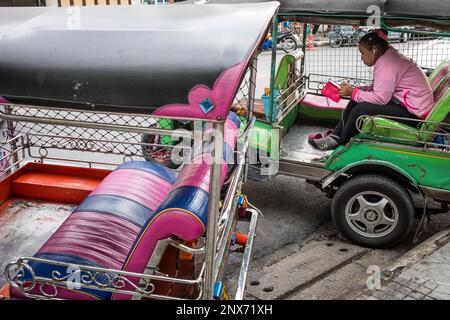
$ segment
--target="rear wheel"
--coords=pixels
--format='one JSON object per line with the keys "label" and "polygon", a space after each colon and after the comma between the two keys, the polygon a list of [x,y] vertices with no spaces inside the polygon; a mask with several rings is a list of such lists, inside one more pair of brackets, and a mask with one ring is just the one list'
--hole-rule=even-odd
{"label": "rear wheel", "polygon": [[360,30],[361,31],[357,31],[353,34],[352,39],[353,44],[358,45],[361,38],[363,37],[364,33],[364,32]]}
{"label": "rear wheel", "polygon": [[281,47],[283,51],[287,52],[291,52],[296,50],[298,45],[297,46],[297,42],[293,37],[287,36],[289,37],[285,37],[281,42]]}
{"label": "rear wheel", "polygon": [[346,238],[359,245],[376,248],[386,248],[394,246],[403,240],[407,235],[411,229],[414,221],[414,209],[411,197],[405,188],[395,181],[389,178],[378,175],[362,175],[350,179],[340,187],[332,201],[332,217],[336,226]]}
{"label": "rear wheel", "polygon": [[330,45],[331,47],[336,48],[340,47],[343,41],[343,37],[339,34],[332,34],[329,39]]}

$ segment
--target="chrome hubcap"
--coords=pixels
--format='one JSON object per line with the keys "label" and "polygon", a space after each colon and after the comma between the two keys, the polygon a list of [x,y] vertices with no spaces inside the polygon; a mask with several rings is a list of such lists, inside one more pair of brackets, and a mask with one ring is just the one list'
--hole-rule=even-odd
{"label": "chrome hubcap", "polygon": [[284,40],[283,44],[285,49],[288,50],[290,50],[294,48],[295,46],[295,42],[293,40],[289,39],[285,40]]}
{"label": "chrome hubcap", "polygon": [[374,191],[366,191],[357,194],[350,199],[345,208],[345,217],[348,224],[355,232],[365,237],[372,238],[379,238],[388,235],[398,225],[399,216],[397,207],[391,199],[385,195]]}

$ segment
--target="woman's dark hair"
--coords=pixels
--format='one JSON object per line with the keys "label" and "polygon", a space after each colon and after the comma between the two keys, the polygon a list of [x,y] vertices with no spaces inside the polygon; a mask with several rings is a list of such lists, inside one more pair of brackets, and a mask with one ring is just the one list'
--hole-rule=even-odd
{"label": "woman's dark hair", "polygon": [[387,39],[387,34],[389,33],[385,30],[383,29],[379,29],[370,32],[364,35],[359,41],[359,43],[368,49],[372,49],[373,46],[380,48],[383,54],[387,49],[388,49],[390,45],[389,45],[388,41],[384,39],[377,34],[382,32],[385,36],[383,37]]}

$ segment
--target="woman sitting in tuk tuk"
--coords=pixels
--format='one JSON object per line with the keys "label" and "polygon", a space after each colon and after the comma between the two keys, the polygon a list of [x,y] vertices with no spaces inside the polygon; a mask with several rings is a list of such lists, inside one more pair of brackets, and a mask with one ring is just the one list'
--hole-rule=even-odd
{"label": "woman sitting in tuk tuk", "polygon": [[361,59],[366,66],[374,66],[373,77],[373,85],[367,86],[353,87],[345,83],[341,84],[339,91],[340,96],[350,96],[351,100],[344,111],[341,119],[332,133],[324,137],[319,134],[310,140],[311,144],[316,148],[322,150],[331,150],[340,145],[344,145],[357,133],[356,122],[361,115],[384,115],[405,118],[397,121],[415,126],[414,122],[407,119],[417,119],[424,120],[434,105],[434,101],[431,88],[424,73],[416,63],[403,55],[389,44],[386,30],[378,29],[363,36],[359,42],[359,50],[361,54]]}

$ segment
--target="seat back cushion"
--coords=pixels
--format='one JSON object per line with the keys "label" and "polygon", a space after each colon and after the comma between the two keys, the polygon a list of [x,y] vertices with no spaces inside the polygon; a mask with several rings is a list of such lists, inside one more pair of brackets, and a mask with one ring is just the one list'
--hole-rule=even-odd
{"label": "seat back cushion", "polygon": [[428,79],[433,92],[439,83],[446,75],[450,73],[450,60],[445,60],[438,65],[429,77]]}
{"label": "seat back cushion", "polygon": [[431,138],[433,138],[432,132],[435,132],[440,125],[435,122],[442,122],[446,119],[449,114],[450,110],[450,86],[447,85],[445,91],[443,90],[439,95],[439,99],[436,103],[435,106],[427,117],[425,121],[420,128],[421,134],[421,141],[427,141]]}

